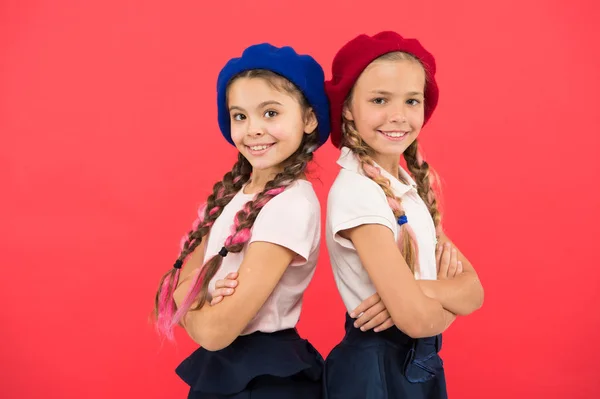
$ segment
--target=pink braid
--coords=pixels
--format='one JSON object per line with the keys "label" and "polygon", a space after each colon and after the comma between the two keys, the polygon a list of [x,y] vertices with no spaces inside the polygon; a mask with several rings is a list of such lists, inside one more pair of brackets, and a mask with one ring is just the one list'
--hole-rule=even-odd
{"label": "pink braid", "polygon": [[[173,294],[178,286],[181,273],[181,268],[186,260],[202,242],[203,238],[208,234],[211,228],[225,207],[248,180],[251,172],[251,164],[239,153],[238,160],[231,170],[224,175],[223,179],[214,185],[212,193],[208,198],[206,204],[198,209],[198,217],[194,220],[191,231],[180,242],[181,251],[173,267],[162,276],[155,299],[156,327],[160,334],[170,339],[173,338],[174,319],[177,313],[176,306],[173,298]],[[197,271],[194,276],[194,280],[202,279],[203,272]],[[182,319],[177,315],[178,320]]]}
{"label": "pink braid", "polygon": [[[194,273],[191,285],[181,305],[173,317],[171,324],[171,328],[182,321],[188,311],[201,309],[210,298],[209,287],[210,281],[214,278],[221,266],[224,257],[229,253],[237,253],[241,252],[250,239],[253,225],[260,211],[270,200],[284,191],[289,185],[302,176],[308,163],[313,157],[313,148],[318,138],[316,134],[304,135],[301,147],[285,163],[283,171],[277,174],[274,179],[268,182],[262,192],[256,195],[254,199],[243,206],[241,210],[235,215],[231,233],[226,239],[222,250]],[[249,176],[242,180],[238,180],[240,189],[242,188],[244,183],[248,181]],[[240,153],[239,159],[244,159]]]}
{"label": "pink braid", "polygon": [[[224,247],[230,252],[239,252],[243,247],[251,238],[251,226],[246,228],[247,221],[250,215],[257,214],[264,205],[274,197],[284,191],[286,187],[275,187],[277,188],[267,189],[261,193],[252,201],[246,203],[240,211],[234,216],[234,223],[231,229],[231,234],[225,240]],[[204,286],[207,292],[207,286],[212,278],[218,271],[221,265],[223,257],[220,255],[215,255],[201,267],[202,272],[194,274],[193,281],[189,289],[183,302],[175,314],[171,325],[174,326],[178,324],[196,301],[200,298],[199,309],[207,298],[203,298],[201,293]]]}
{"label": "pink braid", "polygon": [[[158,311],[156,324],[156,328],[159,334],[163,335],[169,340],[173,340],[174,338],[172,321],[175,314],[175,304],[173,298],[174,291],[178,283],[181,272],[181,268],[177,268],[171,277],[164,279],[160,291],[158,302]],[[192,224],[192,231],[196,231],[203,221],[206,208],[206,203],[198,208],[197,214],[198,216]],[[188,239],[188,236],[183,236],[180,245],[180,249],[182,252]]]}
{"label": "pink braid", "polygon": [[179,279],[180,273],[180,269],[178,269],[170,279],[164,279],[160,292],[159,299],[159,306],[156,324],[156,329],[159,334],[165,336],[169,341],[174,339],[173,329],[171,325],[171,322],[175,313],[175,305],[172,299],[173,289]]}
{"label": "pink braid", "polygon": [[[418,247],[414,231],[408,223],[404,223],[399,230],[397,244],[402,249],[402,243],[404,238],[404,234],[408,234],[412,246],[415,254],[414,267],[414,272],[418,277],[420,273],[420,266],[418,252]],[[377,182],[385,181],[385,184],[391,194],[392,191],[390,183],[381,173],[380,168],[365,162],[362,165],[365,172],[368,177]],[[396,218],[399,215],[404,215],[405,213],[402,202],[399,198],[390,196],[386,194],[387,201]]]}
{"label": "pink braid", "polygon": [[169,326],[170,330],[173,330],[176,325],[179,324],[185,315],[189,310],[195,301],[205,277],[206,276],[207,268],[203,266],[199,268],[194,271],[191,284],[182,303],[171,319]]}

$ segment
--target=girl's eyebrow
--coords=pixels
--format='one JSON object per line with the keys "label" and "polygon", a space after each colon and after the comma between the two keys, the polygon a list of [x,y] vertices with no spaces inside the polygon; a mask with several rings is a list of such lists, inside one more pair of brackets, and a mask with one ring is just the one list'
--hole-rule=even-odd
{"label": "girl's eyebrow", "polygon": [[[393,93],[383,90],[373,90],[369,92],[371,93],[387,96],[391,96],[394,94]],[[411,96],[424,96],[423,92],[413,91],[411,92],[406,93],[406,95]]]}
{"label": "girl's eyebrow", "polygon": [[[263,108],[266,106],[271,105],[277,105],[284,106],[281,103],[273,100],[268,100],[270,101],[265,101],[261,103],[257,106],[258,109]],[[235,105],[229,107],[229,111],[230,111],[234,110],[245,111],[243,108]]]}

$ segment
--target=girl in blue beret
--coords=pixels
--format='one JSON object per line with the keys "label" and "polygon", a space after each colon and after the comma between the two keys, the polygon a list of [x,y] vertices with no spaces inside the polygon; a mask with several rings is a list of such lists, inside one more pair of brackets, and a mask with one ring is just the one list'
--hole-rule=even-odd
{"label": "girl in blue beret", "polygon": [[178,366],[176,372],[190,387],[188,398],[268,399],[321,398],[323,359],[310,343],[299,336],[295,328],[301,313],[303,295],[314,274],[320,243],[320,204],[311,184],[306,178],[306,169],[318,147],[327,141],[330,128],[328,102],[325,92],[323,70],[311,56],[297,54],[291,47],[277,48],[267,43],[248,47],[239,58],[231,59],[220,72],[217,84],[218,122],[224,138],[239,150],[238,160],[214,187],[191,230],[182,242],[181,252],[174,265],[161,279],[155,302],[158,330],[172,340],[175,325],[181,325],[200,347]]}

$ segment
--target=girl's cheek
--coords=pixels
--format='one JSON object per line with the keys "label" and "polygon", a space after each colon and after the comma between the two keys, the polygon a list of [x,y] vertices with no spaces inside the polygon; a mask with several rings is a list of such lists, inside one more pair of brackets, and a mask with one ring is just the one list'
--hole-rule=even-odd
{"label": "girl's cheek", "polygon": [[285,140],[289,138],[290,137],[290,133],[287,128],[286,130],[283,125],[279,124],[275,124],[271,126],[270,126],[268,131],[270,135],[274,137],[279,140]]}
{"label": "girl's cheek", "polygon": [[231,131],[231,137],[234,143],[236,143],[236,144],[242,140],[244,135],[243,134],[239,129],[232,128]]}

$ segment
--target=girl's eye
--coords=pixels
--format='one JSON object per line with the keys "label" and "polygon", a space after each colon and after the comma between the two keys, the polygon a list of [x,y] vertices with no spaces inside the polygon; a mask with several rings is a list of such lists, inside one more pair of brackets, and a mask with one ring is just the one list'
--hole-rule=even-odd
{"label": "girl's eye", "polygon": [[407,104],[414,106],[418,105],[419,103],[420,105],[420,101],[416,99],[409,99],[407,102]]}
{"label": "girl's eye", "polygon": [[378,105],[382,105],[386,103],[386,100],[383,98],[376,98],[370,101],[373,102],[373,103]]}
{"label": "girl's eye", "polygon": [[237,113],[232,116],[232,119],[236,121],[240,121],[246,119],[246,116],[242,114],[238,113]]}
{"label": "girl's eye", "polygon": [[276,116],[277,115],[279,114],[275,111],[271,110],[265,112],[264,116],[268,118],[272,118]]}

